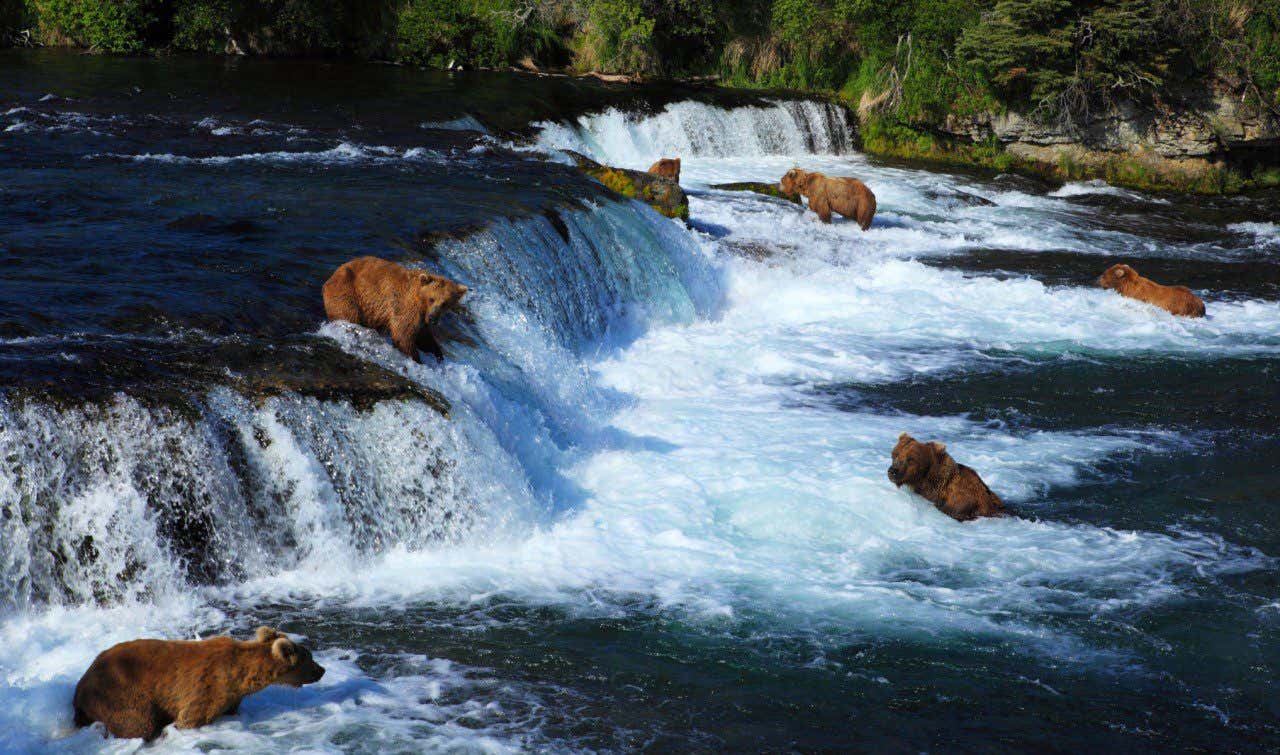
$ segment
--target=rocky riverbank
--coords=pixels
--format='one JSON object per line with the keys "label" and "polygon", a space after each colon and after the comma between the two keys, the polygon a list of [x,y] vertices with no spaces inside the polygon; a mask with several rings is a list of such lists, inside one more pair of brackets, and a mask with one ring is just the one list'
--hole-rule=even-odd
{"label": "rocky riverbank", "polygon": [[909,128],[862,115],[862,144],[872,154],[1025,172],[1058,181],[1101,179],[1113,184],[1146,190],[1223,194],[1280,186],[1280,120],[1274,113],[1245,105],[1237,95],[1221,90],[1199,96],[1189,96],[1160,110],[1125,102],[1095,114],[1086,124],[1054,123],[1015,112],[987,112],[967,116],[949,115],[933,128]]}

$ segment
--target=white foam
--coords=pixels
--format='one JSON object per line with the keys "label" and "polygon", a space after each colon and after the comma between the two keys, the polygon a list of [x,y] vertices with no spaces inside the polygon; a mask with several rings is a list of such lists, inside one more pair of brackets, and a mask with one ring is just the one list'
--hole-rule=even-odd
{"label": "white foam", "polygon": [[1069,182],[1049,194],[1049,196],[1066,198],[1078,196],[1095,195],[1114,196],[1160,204],[1168,204],[1167,200],[1153,197],[1112,185],[1100,179],[1081,182]]}
{"label": "white foam", "polygon": [[1257,242],[1265,246],[1280,246],[1280,224],[1273,222],[1242,222],[1230,224],[1226,227],[1230,230],[1239,233],[1252,235]]}
{"label": "white foam", "polygon": [[473,131],[484,134],[490,134],[489,130],[477,119],[469,114],[458,118],[446,121],[426,122],[421,123],[420,127],[424,129],[460,131]]}
{"label": "white foam", "polygon": [[198,157],[165,153],[122,154],[104,153],[89,155],[88,158],[107,158],[132,160],[138,162],[153,162],[177,164],[223,165],[242,162],[253,162],[272,163],[284,165],[302,163],[340,164],[366,162],[374,163],[400,159],[421,160],[441,159],[437,152],[421,148],[400,149],[384,146],[355,144],[350,142],[343,142],[331,149],[315,151],[279,151]]}

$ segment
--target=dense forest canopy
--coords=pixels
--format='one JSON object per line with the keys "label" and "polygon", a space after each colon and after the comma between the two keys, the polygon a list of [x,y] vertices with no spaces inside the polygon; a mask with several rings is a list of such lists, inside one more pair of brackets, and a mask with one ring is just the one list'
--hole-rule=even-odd
{"label": "dense forest canopy", "polygon": [[73,44],[112,54],[160,51],[375,57],[422,65],[507,66],[526,59],[539,66],[631,73],[661,78],[714,73],[737,85],[798,88],[838,93],[863,110],[906,124],[934,123],[942,116],[1009,109],[1064,121],[1079,120],[1111,101],[1127,99],[1161,107],[1184,92],[1217,83],[1265,109],[1280,109],[1280,1],[1263,0],[745,0],[329,0],[0,0],[0,28],[9,44]]}

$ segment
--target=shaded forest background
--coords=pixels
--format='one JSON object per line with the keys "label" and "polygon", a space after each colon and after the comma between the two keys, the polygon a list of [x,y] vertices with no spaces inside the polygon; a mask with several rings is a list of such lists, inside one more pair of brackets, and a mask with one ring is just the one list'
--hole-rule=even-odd
{"label": "shaded forest background", "polygon": [[1123,99],[1158,108],[1175,107],[1180,92],[1228,89],[1258,109],[1280,111],[1280,0],[741,0],[285,0],[0,0],[0,31],[6,44],[70,44],[106,53],[161,53],[170,51],[373,58],[427,66],[503,67],[525,62],[544,68],[625,73],[653,78],[716,75],[730,85],[820,91],[836,95],[883,128],[923,126],[953,115],[1012,110],[1061,123],[1084,122],[1091,112]]}

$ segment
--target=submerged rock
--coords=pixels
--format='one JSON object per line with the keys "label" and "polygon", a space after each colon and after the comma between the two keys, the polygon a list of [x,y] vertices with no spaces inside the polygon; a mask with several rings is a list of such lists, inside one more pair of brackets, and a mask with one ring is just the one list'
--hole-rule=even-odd
{"label": "submerged rock", "polygon": [[949,205],[985,206],[994,206],[995,202],[974,194],[958,190],[934,190],[930,189],[923,192],[923,196],[928,199],[942,202]]}
{"label": "submerged rock", "polygon": [[797,204],[803,204],[799,194],[789,194],[783,191],[779,185],[775,183],[753,182],[735,182],[730,183],[711,185],[710,189],[729,191],[746,191],[785,200]]}
{"label": "submerged rock", "polygon": [[214,233],[223,233],[233,235],[245,235],[255,233],[261,230],[259,226],[250,220],[242,219],[226,221],[204,213],[195,213],[171,221],[164,226],[169,230],[195,232]]}
{"label": "submerged rock", "polygon": [[602,165],[579,153],[568,151],[579,169],[618,194],[644,202],[664,216],[675,219],[688,220],[688,197],[680,186],[670,179],[640,171]]}

